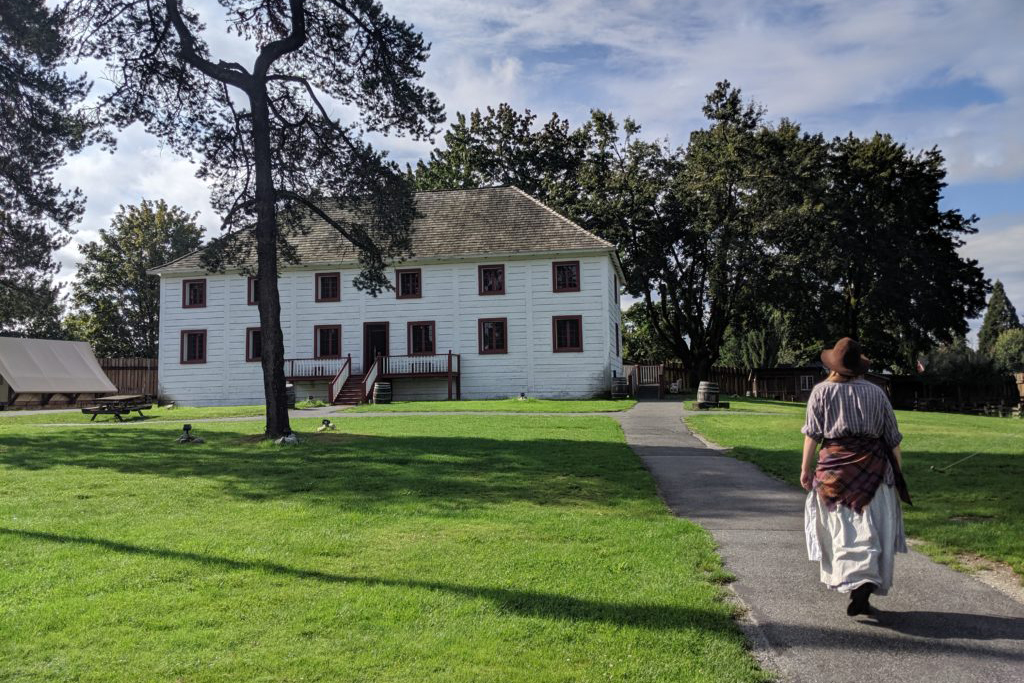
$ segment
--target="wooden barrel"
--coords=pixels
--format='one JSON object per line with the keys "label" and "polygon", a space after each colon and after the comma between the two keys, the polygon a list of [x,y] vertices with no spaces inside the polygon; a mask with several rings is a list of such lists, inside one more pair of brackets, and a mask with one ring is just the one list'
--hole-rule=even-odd
{"label": "wooden barrel", "polygon": [[387,404],[391,402],[392,398],[392,386],[390,382],[386,381],[379,381],[374,384],[373,399],[374,404]]}
{"label": "wooden barrel", "polygon": [[617,376],[612,378],[611,394],[611,398],[616,399],[626,398],[628,394],[628,389],[627,378],[623,376]]}
{"label": "wooden barrel", "polygon": [[705,404],[717,404],[719,401],[719,388],[718,383],[703,381],[699,383],[697,397],[697,401],[698,405]]}

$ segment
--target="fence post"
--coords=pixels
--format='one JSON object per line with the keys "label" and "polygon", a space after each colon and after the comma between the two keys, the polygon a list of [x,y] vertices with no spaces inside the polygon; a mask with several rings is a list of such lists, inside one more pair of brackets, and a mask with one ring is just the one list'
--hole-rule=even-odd
{"label": "fence post", "polygon": [[452,400],[452,353],[450,348],[447,354],[447,378],[448,400]]}

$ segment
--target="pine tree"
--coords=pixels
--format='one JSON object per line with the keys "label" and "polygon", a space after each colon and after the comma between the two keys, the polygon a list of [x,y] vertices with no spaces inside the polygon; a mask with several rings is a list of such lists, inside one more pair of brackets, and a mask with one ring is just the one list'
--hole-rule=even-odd
{"label": "pine tree", "polygon": [[1004,331],[1021,327],[1015,308],[1006,295],[1004,287],[1000,280],[995,281],[978,337],[979,350],[987,355],[991,355],[995,342]]}

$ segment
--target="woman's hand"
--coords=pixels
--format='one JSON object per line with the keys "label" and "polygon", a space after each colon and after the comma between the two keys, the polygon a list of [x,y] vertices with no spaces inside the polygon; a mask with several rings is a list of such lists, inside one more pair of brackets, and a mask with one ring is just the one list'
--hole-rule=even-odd
{"label": "woman's hand", "polygon": [[815,469],[816,468],[815,453],[817,446],[817,441],[809,436],[805,436],[802,454],[801,471],[800,479],[801,485],[804,489],[810,491],[812,487]]}
{"label": "woman's hand", "polygon": [[811,470],[801,469],[800,481],[801,485],[805,490],[810,491],[813,485],[814,476],[814,472]]}

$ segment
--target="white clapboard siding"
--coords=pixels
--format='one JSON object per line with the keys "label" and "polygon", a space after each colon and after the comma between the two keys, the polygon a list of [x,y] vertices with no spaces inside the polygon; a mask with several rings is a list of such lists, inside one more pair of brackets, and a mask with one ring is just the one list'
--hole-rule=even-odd
{"label": "white clapboard siding", "polygon": [[[352,283],[359,270],[350,267],[295,269],[282,272],[279,282],[286,358],[312,358],[315,325],[342,326],[342,355],[351,354],[354,372],[362,372],[363,323],[388,321],[390,354],[408,354],[408,322],[434,321],[436,353],[461,353],[461,392],[463,398],[502,398],[526,393],[530,397],[574,398],[604,394],[609,390],[612,372],[621,373],[621,359],[615,354],[614,323],[620,323],[619,305],[613,289],[614,266],[609,253],[579,256],[554,256],[407,265],[421,268],[422,298],[398,299],[392,290],[373,297],[356,290]],[[261,364],[244,360],[246,328],[259,326],[258,307],[247,305],[247,278],[236,274],[207,275],[207,307],[187,309],[181,307],[182,276],[161,276],[160,386],[163,397],[187,405],[229,405],[263,403]],[[583,320],[583,352],[553,353],[552,317],[579,314]],[[504,317],[508,322],[508,354],[481,355],[478,351],[478,319]],[[403,379],[395,382],[395,400],[441,399],[447,396],[447,381]],[[208,358],[205,364],[180,364],[180,331],[187,329],[207,329]],[[552,292],[552,262],[579,259],[581,268],[581,292],[563,293]],[[480,296],[478,290],[478,264],[505,265],[506,295]],[[315,302],[315,272],[340,272],[342,292],[339,302]],[[296,395],[326,397],[326,382],[298,384]]]}

